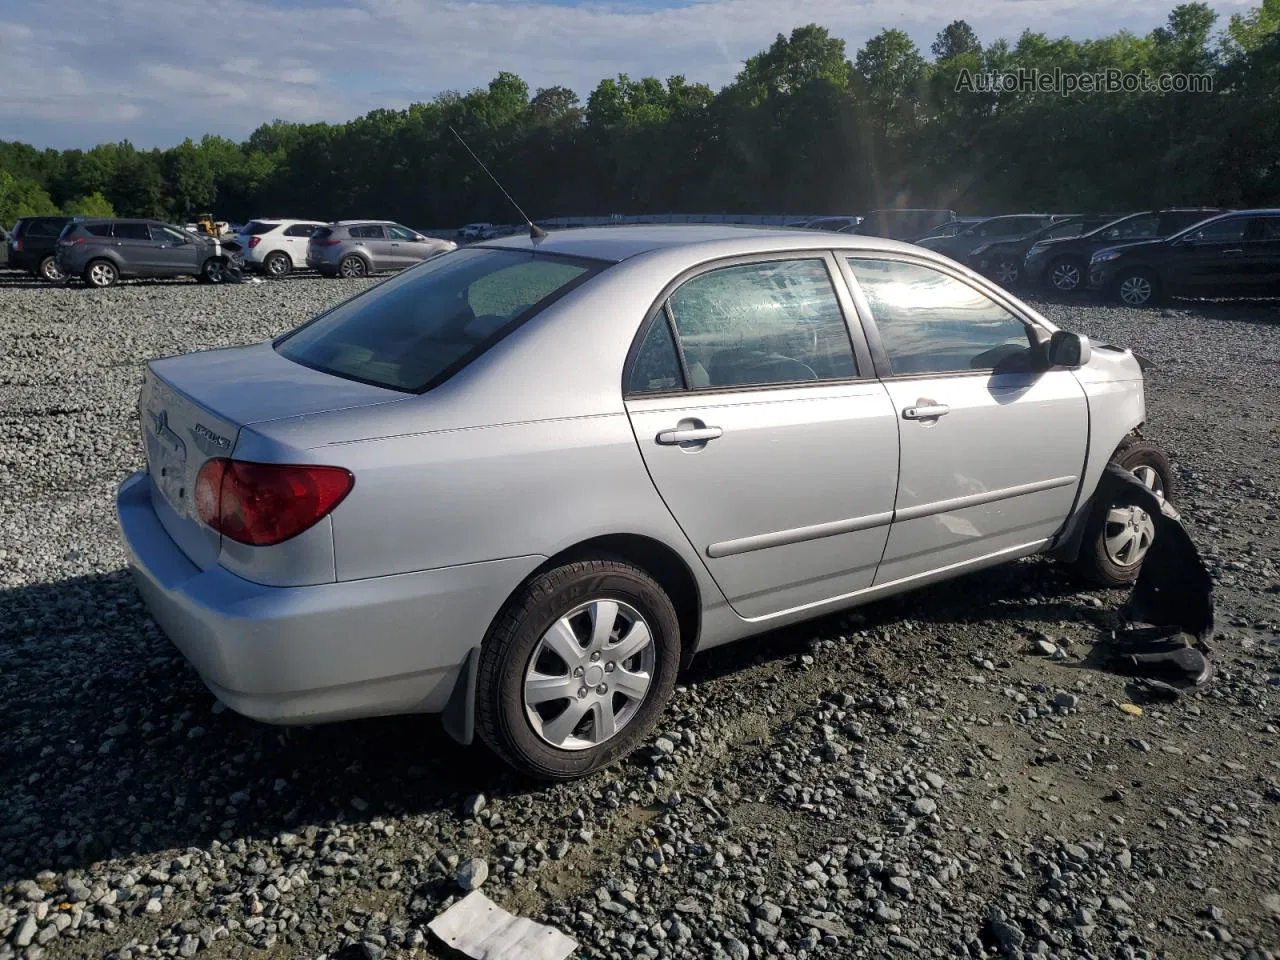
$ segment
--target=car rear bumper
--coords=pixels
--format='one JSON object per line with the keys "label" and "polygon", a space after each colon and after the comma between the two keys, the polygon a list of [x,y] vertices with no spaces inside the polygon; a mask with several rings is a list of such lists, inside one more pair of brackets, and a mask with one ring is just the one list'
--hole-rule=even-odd
{"label": "car rear bumper", "polygon": [[275,587],[252,583],[217,566],[203,571],[191,563],[164,530],[151,504],[146,474],[139,471],[122,483],[117,495],[117,517],[129,565],[150,613],[220,701],[240,714],[269,723],[310,723],[398,713],[439,712],[444,708],[471,649],[479,645],[491,621],[515,587],[544,560],[540,557],[512,558],[394,576],[296,587]]}

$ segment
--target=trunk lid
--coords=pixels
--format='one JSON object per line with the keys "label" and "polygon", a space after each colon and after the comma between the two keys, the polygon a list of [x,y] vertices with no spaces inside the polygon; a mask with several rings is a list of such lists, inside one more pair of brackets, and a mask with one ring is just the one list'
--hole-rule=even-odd
{"label": "trunk lid", "polygon": [[151,361],[146,367],[138,405],[153,507],[169,535],[196,566],[207,570],[218,562],[220,535],[200,520],[193,497],[199,469],[212,457],[232,457],[242,426],[406,399],[407,394],[343,379],[316,371],[279,356],[269,342],[250,346],[207,351]]}

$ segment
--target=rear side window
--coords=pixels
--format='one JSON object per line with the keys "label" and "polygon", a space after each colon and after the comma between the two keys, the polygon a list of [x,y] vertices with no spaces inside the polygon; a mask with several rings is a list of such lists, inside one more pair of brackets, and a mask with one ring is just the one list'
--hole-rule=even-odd
{"label": "rear side window", "polygon": [[139,223],[119,223],[114,224],[113,236],[117,239],[142,240],[150,240],[150,231],[147,224]]}
{"label": "rear side window", "polygon": [[[681,368],[667,313],[664,307],[652,321],[641,345],[635,356],[627,383],[626,394],[631,395],[655,394],[681,390],[684,384]],[[707,386],[704,382],[693,386]]]}
{"label": "rear side window", "polygon": [[97,237],[110,237],[112,233],[112,224],[108,223],[87,224],[84,229],[90,234]]}
{"label": "rear side window", "polygon": [[854,378],[856,370],[848,329],[823,260],[811,259],[764,262],[716,269],[688,280],[667,301],[693,387],[717,388]]}
{"label": "rear side window", "polygon": [[242,233],[250,236],[265,235],[277,229],[281,225],[274,223],[266,223],[259,221],[251,221],[242,229]]}
{"label": "rear side window", "polygon": [[865,297],[895,375],[985,371],[1030,361],[1030,338],[1023,322],[977,289],[931,267],[899,261],[851,258],[848,263]]}
{"label": "rear side window", "polygon": [[602,269],[605,264],[515,251],[472,249],[442,256],[374,287],[277,340],[275,349],[288,359],[331,374],[407,392],[421,392],[444,380],[531,316]]}
{"label": "rear side window", "polygon": [[349,233],[352,238],[369,239],[384,238],[383,226],[379,225],[364,225],[349,227]]}

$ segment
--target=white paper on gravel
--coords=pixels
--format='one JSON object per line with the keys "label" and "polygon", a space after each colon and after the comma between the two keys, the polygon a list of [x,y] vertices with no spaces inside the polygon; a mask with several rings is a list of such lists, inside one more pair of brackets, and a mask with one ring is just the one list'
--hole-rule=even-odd
{"label": "white paper on gravel", "polygon": [[512,914],[498,906],[477,889],[428,923],[428,928],[448,946],[476,960],[566,960],[577,948],[577,941],[555,929]]}

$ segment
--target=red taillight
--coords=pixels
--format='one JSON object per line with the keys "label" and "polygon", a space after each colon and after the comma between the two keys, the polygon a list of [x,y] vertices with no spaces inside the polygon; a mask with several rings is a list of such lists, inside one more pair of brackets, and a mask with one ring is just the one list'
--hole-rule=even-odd
{"label": "red taillight", "polygon": [[330,238],[326,239],[314,239],[309,242],[315,245],[327,247],[338,245],[341,241],[335,238]]}
{"label": "red taillight", "polygon": [[19,236],[15,241],[14,246],[15,252],[23,252],[24,250],[25,241],[23,237]]}
{"label": "red taillight", "polygon": [[326,466],[266,464],[215,458],[206,462],[198,474],[195,491],[195,502],[201,520],[224,535],[238,542],[258,546],[278,544],[305,531],[331,512],[345,497],[354,485],[354,476],[344,468]]}
{"label": "red taillight", "polygon": [[252,249],[259,245],[261,241],[261,236],[257,235],[250,236],[248,243],[248,248]]}
{"label": "red taillight", "polygon": [[84,237],[76,237],[59,241],[60,245],[65,246],[72,246],[84,244],[86,242]]}

